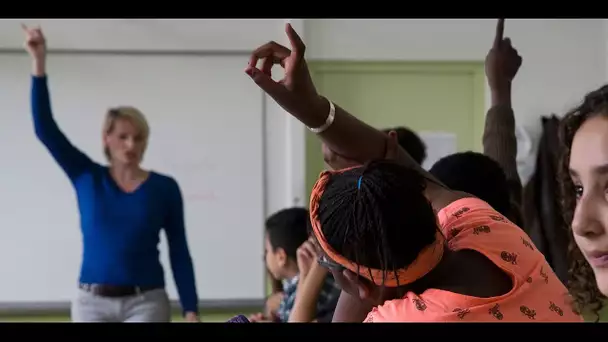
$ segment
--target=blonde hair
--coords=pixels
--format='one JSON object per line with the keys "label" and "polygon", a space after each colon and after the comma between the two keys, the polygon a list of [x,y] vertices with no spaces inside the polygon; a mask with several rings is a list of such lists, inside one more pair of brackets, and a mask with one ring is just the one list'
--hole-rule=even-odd
{"label": "blonde hair", "polygon": [[[144,115],[137,109],[130,106],[121,106],[119,107],[111,108],[106,112],[103,128],[103,133],[104,137],[113,131],[116,121],[121,120],[127,120],[133,124],[139,131],[144,141],[144,150],[147,144],[150,133],[150,129],[147,121]],[[104,153],[108,161],[112,160],[108,147],[104,145]]]}

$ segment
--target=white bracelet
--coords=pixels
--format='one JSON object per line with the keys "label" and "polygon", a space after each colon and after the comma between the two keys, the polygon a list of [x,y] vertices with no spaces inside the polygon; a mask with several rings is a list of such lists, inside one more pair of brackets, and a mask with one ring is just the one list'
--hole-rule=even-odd
{"label": "white bracelet", "polygon": [[315,128],[308,127],[310,131],[316,134],[319,134],[325,131],[333,124],[335,117],[335,107],[333,103],[329,100],[326,100],[329,102],[330,108],[329,114],[325,122],[322,126]]}

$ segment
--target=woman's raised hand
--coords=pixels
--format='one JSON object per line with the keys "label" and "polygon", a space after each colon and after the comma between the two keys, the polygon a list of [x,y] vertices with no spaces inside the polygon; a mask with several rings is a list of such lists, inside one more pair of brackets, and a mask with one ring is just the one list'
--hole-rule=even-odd
{"label": "woman's raised hand", "polygon": [[25,41],[24,46],[27,51],[33,59],[38,60],[43,60],[46,56],[46,41],[44,36],[40,27],[29,28],[24,24],[21,25],[25,33]]}

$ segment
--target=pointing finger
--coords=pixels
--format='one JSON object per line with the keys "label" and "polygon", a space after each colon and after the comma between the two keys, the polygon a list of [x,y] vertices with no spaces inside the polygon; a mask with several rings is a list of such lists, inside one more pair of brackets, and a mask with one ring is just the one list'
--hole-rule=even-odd
{"label": "pointing finger", "polygon": [[499,47],[503,39],[504,33],[504,19],[498,19],[497,23],[495,36],[494,43],[494,48]]}
{"label": "pointing finger", "polygon": [[286,25],[286,32],[290,42],[292,50],[298,59],[302,59],[304,57],[305,51],[305,45],[300,37],[289,23],[287,24]]}

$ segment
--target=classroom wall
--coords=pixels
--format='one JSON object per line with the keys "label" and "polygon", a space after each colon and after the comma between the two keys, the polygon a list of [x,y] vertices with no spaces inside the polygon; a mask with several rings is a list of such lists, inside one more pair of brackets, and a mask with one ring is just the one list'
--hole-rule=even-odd
{"label": "classroom wall", "polygon": [[[505,31],[525,59],[514,87],[514,107],[518,123],[523,125],[534,135],[538,133],[539,116],[562,112],[574,104],[587,91],[606,81],[608,74],[607,60],[608,52],[608,29],[603,20],[507,20]],[[496,21],[487,19],[465,20],[452,19],[362,20],[297,19],[291,21],[306,41],[308,58],[318,60],[427,60],[458,61],[483,60],[492,41]],[[257,46],[269,40],[284,42],[284,19],[262,20],[165,20],[161,19],[141,20],[122,19],[118,20],[39,20],[47,32],[50,47],[67,50],[71,49],[82,50],[196,51],[208,53],[243,53],[243,68],[247,62],[247,53]],[[267,140],[267,175],[267,207],[270,212],[295,203],[305,204],[304,130],[302,126],[287,116],[273,102],[269,100],[266,120]],[[0,49],[19,50],[23,44],[18,20],[0,20]]]}
{"label": "classroom wall", "polygon": [[[540,130],[539,117],[553,113],[560,114],[580,100],[583,94],[607,80],[607,51],[608,27],[605,20],[599,19],[556,20],[508,19],[505,26],[505,36],[509,36],[523,58],[523,64],[517,76],[513,90],[513,104],[517,123],[525,127],[533,139],[538,137]],[[460,61],[483,60],[492,43],[496,20],[487,19],[465,20],[461,19],[359,20],[324,20],[313,19],[306,22],[306,35],[309,58],[327,60],[389,60]],[[532,155],[525,159],[526,163],[519,171],[525,179],[534,168],[535,150]]]}

